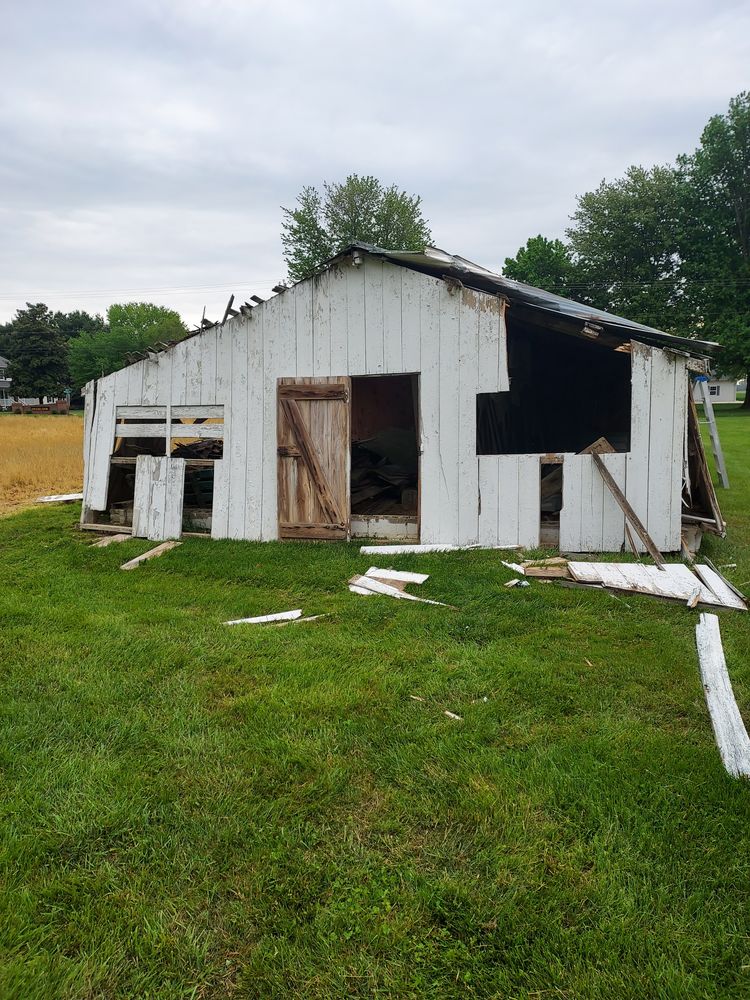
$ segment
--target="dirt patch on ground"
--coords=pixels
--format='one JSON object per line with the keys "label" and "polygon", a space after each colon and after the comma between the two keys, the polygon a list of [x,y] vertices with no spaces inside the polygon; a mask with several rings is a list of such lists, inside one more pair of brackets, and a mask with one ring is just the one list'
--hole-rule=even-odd
{"label": "dirt patch on ground", "polygon": [[83,440],[83,421],[80,413],[66,415],[26,415],[0,414],[0,516],[16,511],[31,504],[40,495],[81,491],[83,478],[82,444]]}

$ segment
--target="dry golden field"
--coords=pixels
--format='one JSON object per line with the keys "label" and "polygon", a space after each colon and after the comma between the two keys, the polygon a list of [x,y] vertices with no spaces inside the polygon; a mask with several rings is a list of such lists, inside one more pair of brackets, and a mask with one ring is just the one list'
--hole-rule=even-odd
{"label": "dry golden field", "polygon": [[28,415],[0,414],[0,516],[29,505],[40,495],[81,491],[83,478],[82,446],[83,434],[83,420],[80,414],[60,415]]}

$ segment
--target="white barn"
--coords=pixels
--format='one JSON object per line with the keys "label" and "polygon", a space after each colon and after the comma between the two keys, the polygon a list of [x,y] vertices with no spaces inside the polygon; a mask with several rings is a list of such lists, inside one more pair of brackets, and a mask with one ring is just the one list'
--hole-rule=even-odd
{"label": "white barn", "polygon": [[393,252],[355,243],[311,276],[252,308],[249,304],[193,335],[86,386],[83,528],[131,528],[133,534],[160,541],[193,530],[233,539],[395,537],[427,543],[497,546],[552,544],[566,551],[613,551],[626,545],[625,518],[586,449],[605,437],[603,461],[661,551],[679,550],[683,517],[722,533],[724,528],[707,471],[688,390],[689,370],[704,372],[715,345],[675,337],[509,280],[443,251]]}

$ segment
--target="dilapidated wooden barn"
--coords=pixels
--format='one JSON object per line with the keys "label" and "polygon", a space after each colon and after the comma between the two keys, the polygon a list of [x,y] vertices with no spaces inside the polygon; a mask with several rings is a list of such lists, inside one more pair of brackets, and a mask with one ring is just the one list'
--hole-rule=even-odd
{"label": "dilapidated wooden barn", "polygon": [[708,472],[688,388],[690,371],[703,371],[715,345],[676,337],[515,282],[443,251],[393,252],[354,243],[314,275],[264,301],[228,310],[224,319],[86,386],[83,527],[112,528],[157,540],[203,531],[215,538],[250,539],[378,537],[461,545],[553,545],[570,552],[621,550],[628,540],[625,516],[595,461],[595,452],[661,551],[678,551],[684,522],[723,533],[724,527]]}

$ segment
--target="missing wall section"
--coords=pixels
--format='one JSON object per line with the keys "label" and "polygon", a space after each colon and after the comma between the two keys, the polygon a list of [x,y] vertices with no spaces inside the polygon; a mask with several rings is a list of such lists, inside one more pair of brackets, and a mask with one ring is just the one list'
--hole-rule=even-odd
{"label": "missing wall section", "polygon": [[478,394],[477,399],[477,454],[521,454],[579,452],[597,438],[605,436],[617,452],[627,452],[630,447],[631,400],[631,359],[629,353],[614,350],[597,342],[548,330],[513,319],[510,312],[507,329],[510,392]]}
{"label": "missing wall section", "polygon": [[541,547],[558,548],[559,544],[560,522],[560,513],[563,501],[563,461],[550,462],[540,461],[540,528],[539,543]]}
{"label": "missing wall section", "polygon": [[[351,496],[352,534],[384,532],[383,537],[408,537],[412,539],[418,534],[419,478],[418,407],[419,380],[417,375],[357,376],[351,379]],[[382,524],[377,523],[377,518],[384,519]]]}

